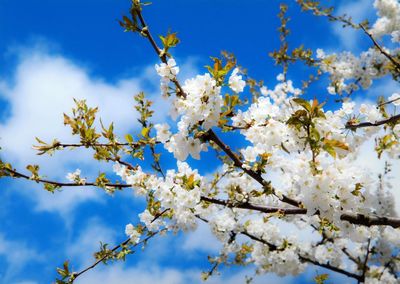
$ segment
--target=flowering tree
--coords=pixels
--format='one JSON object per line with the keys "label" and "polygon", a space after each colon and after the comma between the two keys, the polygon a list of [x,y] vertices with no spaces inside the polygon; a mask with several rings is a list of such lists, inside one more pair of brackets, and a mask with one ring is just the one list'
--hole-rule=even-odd
{"label": "flowering tree", "polygon": [[[179,67],[169,51],[180,43],[177,34],[170,32],[156,41],[143,16],[144,2],[133,0],[129,16],[124,16],[120,23],[127,32],[139,33],[149,43],[161,62],[154,67],[161,79],[161,95],[170,106],[174,125],[152,123],[151,103],[142,92],[136,96],[136,109],[140,114],[141,133],[135,135],[127,134],[123,140],[115,136],[112,124],[98,131],[95,126],[97,108],[88,107],[84,101],[75,101],[76,106],[70,115],[64,114],[64,124],[71,128],[72,134],[80,136],[80,143],[68,144],[55,140],[49,144],[37,138],[37,154],[51,154],[61,149],[83,147],[92,149],[96,160],[114,162],[113,170],[122,180],[114,183],[103,172],[93,182],[82,178],[79,170],[67,175],[68,183],[44,179],[39,173],[39,165],[27,165],[28,175],[0,160],[0,177],[22,178],[43,184],[46,191],[55,192],[62,187],[96,186],[112,194],[117,190],[133,188],[136,196],[145,196],[148,205],[140,215],[140,223],[126,225],[127,239],[112,249],[105,245],[95,255],[95,263],[81,271],[72,271],[67,261],[57,270],[60,276],[56,283],[71,283],[81,275],[103,262],[123,259],[137,248],[156,236],[172,232],[196,230],[198,223],[207,223],[223,247],[218,256],[210,257],[211,269],[202,275],[205,280],[221,265],[254,265],[257,273],[275,273],[281,276],[301,274],[309,265],[321,267],[344,275],[358,282],[375,283],[397,283],[399,274],[400,218],[396,217],[391,186],[387,178],[391,163],[386,164],[381,175],[375,176],[357,163],[362,144],[375,140],[376,155],[399,159],[400,114],[396,114],[396,108],[400,103],[400,94],[383,94],[375,104],[356,104],[353,99],[359,89],[368,89],[377,78],[389,77],[398,82],[400,77],[400,54],[397,46],[400,41],[400,3],[395,0],[375,0],[378,18],[375,23],[355,23],[347,16],[334,16],[332,8],[322,8],[318,2],[310,0],[296,0],[297,4],[304,10],[364,33],[372,47],[358,55],[347,52],[328,54],[320,49],[313,51],[302,46],[290,50],[286,38],[289,33],[286,14],[287,6],[281,4],[279,16],[281,48],[270,54],[284,70],[277,77],[277,84],[271,88],[249,77],[231,53],[223,52],[220,58],[213,58],[205,73],[183,82],[178,80]],[[186,162],[187,158],[201,159],[201,151],[214,150],[221,166],[211,176],[203,176]],[[309,67],[310,75],[299,89],[288,79],[290,65],[298,61]],[[329,83],[323,91],[327,96],[310,100],[304,98],[310,84],[322,78]],[[311,236],[305,240],[287,234],[284,229],[290,224]],[[164,170],[160,163],[161,155],[173,155],[177,163]],[[147,152],[151,154],[153,171],[146,171],[144,157]],[[337,105],[330,110],[323,106],[333,95]],[[246,140],[241,144],[228,145],[230,137]],[[316,283],[323,283],[327,278],[327,273],[315,276]],[[385,48],[380,42],[389,42]]]}

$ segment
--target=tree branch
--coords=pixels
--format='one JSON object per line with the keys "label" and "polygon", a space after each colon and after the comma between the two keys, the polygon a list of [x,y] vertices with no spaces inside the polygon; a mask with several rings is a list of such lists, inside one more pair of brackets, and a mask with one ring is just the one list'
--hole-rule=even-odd
{"label": "tree branch", "polygon": [[[11,177],[23,178],[24,179],[34,181],[38,183],[50,184],[53,185],[61,187],[69,187],[90,186],[98,186],[96,183],[92,182],[81,184],[77,183],[69,183],[61,182],[50,180],[40,178],[36,179],[33,179],[27,175],[21,173],[12,169],[4,168],[4,172],[5,171],[9,172]],[[104,185],[108,187],[121,188],[126,188],[131,187],[131,185],[125,184],[108,183]]]}
{"label": "tree branch", "polygon": [[[243,209],[252,210],[264,213],[274,213],[279,212],[285,215],[303,215],[307,214],[307,208],[288,208],[270,207],[252,204],[250,203],[235,203],[227,200],[223,200],[201,196],[202,201],[224,206],[226,207]],[[396,228],[400,227],[400,218],[386,217],[374,216],[370,216],[359,214],[344,213],[340,216],[340,220],[348,222],[355,225],[361,225],[369,227],[374,225],[389,226]]]}
{"label": "tree branch", "polygon": [[[247,203],[235,203],[231,201],[212,198],[201,196],[202,201],[224,206],[226,207],[244,209],[252,210],[265,213],[271,213],[280,212],[286,215],[303,215],[307,214],[307,208],[289,208],[269,207]],[[357,225],[369,226],[377,225],[390,226],[396,228],[400,227],[400,218],[387,217],[373,216],[369,216],[361,214],[353,214],[347,213],[341,215],[340,218],[342,221],[346,221],[352,224]],[[11,169],[4,168],[4,170],[10,173],[12,178],[12,176],[34,181],[38,183],[46,183],[61,187],[98,186],[96,183],[92,182],[82,184],[76,183],[67,183],[43,179],[32,179],[28,176]],[[119,188],[127,188],[132,187],[132,185],[124,184],[109,183],[104,186]]]}
{"label": "tree branch", "polygon": [[399,119],[400,121],[400,114],[396,114],[398,115],[391,116],[390,118],[374,122],[365,122],[357,124],[352,124],[348,122],[345,126],[346,129],[354,130],[358,128],[370,127],[383,125],[385,124],[397,122]]}
{"label": "tree branch", "polygon": [[377,216],[369,216],[361,214],[342,214],[340,218],[342,221],[346,221],[352,224],[361,225],[369,227],[371,226],[378,225],[390,226],[394,228],[399,228],[400,226],[400,218],[387,217]]}

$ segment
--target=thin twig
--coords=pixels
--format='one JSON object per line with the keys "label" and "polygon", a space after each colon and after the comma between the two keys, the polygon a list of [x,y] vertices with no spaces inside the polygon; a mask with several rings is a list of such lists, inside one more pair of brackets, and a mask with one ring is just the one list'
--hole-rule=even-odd
{"label": "thin twig", "polygon": [[[318,261],[310,259],[310,258],[298,254],[299,258],[301,261],[310,263],[327,269],[344,275],[359,280],[361,276],[353,273],[331,265],[329,263],[325,264],[319,263]],[[277,246],[262,239],[249,233],[246,231],[241,231],[236,233],[246,236],[251,239],[255,241],[259,242],[269,247],[270,251],[275,251],[279,249]],[[204,222],[208,223],[210,222],[206,219],[196,216],[196,217]]]}
{"label": "thin twig", "polygon": [[[89,266],[79,272],[76,272],[72,273],[72,275],[73,279],[71,283],[76,280],[76,278],[88,271],[94,268],[100,263],[107,259],[110,255],[106,254],[105,255]],[[151,234],[141,241],[133,245],[132,247],[135,247],[141,244],[145,243],[150,239],[156,235],[168,229],[165,228],[156,232],[151,232],[149,233]],[[130,242],[130,238],[129,238],[124,241],[113,248],[112,248],[110,252],[114,252],[118,249],[126,245]],[[152,223],[155,221],[165,213],[170,210],[168,208],[155,216],[151,222]]]}
{"label": "thin twig", "polygon": [[367,245],[367,250],[366,254],[362,267],[363,270],[362,271],[361,279],[359,279],[359,283],[364,282],[365,280],[365,275],[368,269],[368,267],[367,265],[370,252],[370,248],[371,240],[369,237]]}
{"label": "thin twig", "polygon": [[[8,172],[10,173],[10,177],[22,178],[27,180],[31,180],[36,182],[39,183],[49,184],[61,187],[70,187],[89,186],[98,186],[97,184],[93,182],[77,183],[69,183],[61,182],[50,180],[38,178],[39,179],[33,179],[27,175],[21,173],[12,169],[4,168],[3,170]],[[128,184],[122,184],[108,183],[104,185],[108,187],[121,188],[127,188],[132,186]]]}
{"label": "thin twig", "polygon": [[367,31],[365,27],[361,24],[360,23],[360,27],[371,40],[377,49],[390,61],[394,64],[398,72],[399,70],[400,72],[400,63],[395,60],[392,55],[385,51],[375,39],[372,34]]}

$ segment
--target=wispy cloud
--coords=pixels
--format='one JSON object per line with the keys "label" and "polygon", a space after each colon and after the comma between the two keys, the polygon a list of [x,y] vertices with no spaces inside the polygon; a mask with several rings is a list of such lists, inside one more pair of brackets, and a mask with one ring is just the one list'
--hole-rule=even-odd
{"label": "wispy cloud", "polygon": [[[347,0],[341,2],[336,10],[336,15],[344,15],[351,16],[354,22],[358,23],[373,16],[375,12],[372,5],[373,0],[363,0],[347,1]],[[341,23],[334,23],[332,26],[333,32],[338,38],[342,47],[351,51],[357,50],[359,43],[364,35],[363,33],[350,27],[343,28]]]}
{"label": "wispy cloud", "polygon": [[[49,52],[42,41],[38,46],[30,49],[17,49],[18,61],[15,70],[7,70],[10,75],[5,78],[0,78],[0,98],[6,102],[8,106],[5,119],[0,122],[0,142],[2,158],[10,162],[19,169],[24,169],[27,164],[39,164],[41,168],[41,174],[56,179],[65,181],[65,174],[78,168],[82,169],[82,175],[86,177],[96,176],[99,171],[105,171],[111,168],[104,163],[99,163],[94,160],[87,149],[67,150],[57,153],[54,157],[37,156],[31,145],[36,144],[35,137],[50,142],[55,138],[63,142],[77,142],[77,138],[72,136],[69,128],[63,125],[63,113],[70,113],[74,104],[73,98],[87,100],[88,106],[99,106],[99,116],[105,125],[114,122],[116,133],[121,136],[138,129],[137,114],[134,109],[134,103],[133,96],[141,91],[145,91],[154,102],[155,121],[164,121],[169,110],[159,95],[159,80],[153,65],[142,68],[146,71],[126,77],[114,82],[109,82],[105,79],[97,76],[93,76],[87,68],[61,55]],[[24,184],[23,188],[18,190],[26,196],[34,200],[36,209],[40,210],[60,212],[66,219],[77,205],[87,201],[99,201],[102,195],[93,190],[68,189],[54,195],[43,191],[28,191],[24,189],[38,186]],[[182,69],[183,77],[191,76],[196,70],[194,57],[182,62]]]}
{"label": "wispy cloud", "polygon": [[11,279],[15,276],[19,274],[22,270],[29,262],[36,261],[43,261],[43,257],[37,251],[33,249],[23,242],[18,241],[14,240],[10,240],[4,235],[0,233],[0,258],[5,258],[7,264],[5,269],[5,273],[0,275],[0,283],[10,283]]}

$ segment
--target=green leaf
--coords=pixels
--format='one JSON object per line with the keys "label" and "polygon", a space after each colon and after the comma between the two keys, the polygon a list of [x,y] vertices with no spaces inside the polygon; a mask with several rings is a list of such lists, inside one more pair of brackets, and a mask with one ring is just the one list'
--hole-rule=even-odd
{"label": "green leaf", "polygon": [[316,284],[324,284],[325,282],[329,277],[329,275],[327,274],[322,274],[315,276],[314,281],[315,279]]}
{"label": "green leaf", "polygon": [[309,112],[311,112],[311,106],[309,102],[303,99],[299,98],[295,98],[293,99],[292,99],[295,103],[301,106],[306,110]]}
{"label": "green leaf", "polygon": [[39,173],[38,175],[39,167],[38,165],[29,165],[25,168],[32,173],[32,176],[30,178],[34,180],[39,178]]}
{"label": "green leaf", "polygon": [[349,149],[348,145],[340,141],[333,139],[328,139],[324,138],[323,143],[332,147],[339,148],[348,151]]}
{"label": "green leaf", "polygon": [[144,127],[143,129],[142,127],[141,134],[142,136],[148,138],[149,137],[149,133],[150,129],[146,127]]}
{"label": "green leaf", "polygon": [[323,144],[323,149],[327,152],[334,158],[336,158],[336,152],[332,146],[325,144],[324,146]]}
{"label": "green leaf", "polygon": [[126,141],[129,143],[133,143],[134,142],[133,138],[130,134],[126,134],[125,137]]}

